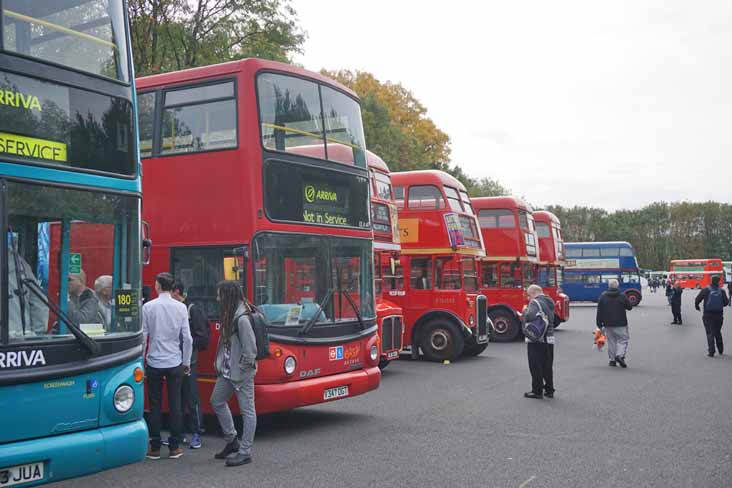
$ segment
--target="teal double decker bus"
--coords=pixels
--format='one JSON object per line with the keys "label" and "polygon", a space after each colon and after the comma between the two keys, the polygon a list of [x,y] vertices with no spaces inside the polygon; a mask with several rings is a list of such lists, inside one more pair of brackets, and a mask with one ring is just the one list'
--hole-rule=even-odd
{"label": "teal double decker bus", "polygon": [[29,486],[86,474],[144,459],[148,438],[143,416],[143,375],[141,320],[141,265],[143,252],[140,167],[137,146],[134,76],[131,61],[125,0],[0,0],[0,486]]}

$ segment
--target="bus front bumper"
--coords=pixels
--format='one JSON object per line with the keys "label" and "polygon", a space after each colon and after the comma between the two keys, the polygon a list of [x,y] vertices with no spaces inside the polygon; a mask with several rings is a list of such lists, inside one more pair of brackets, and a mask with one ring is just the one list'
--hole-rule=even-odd
{"label": "bus front bumper", "polygon": [[[321,377],[278,384],[255,384],[255,396],[257,400],[258,414],[263,414],[291,409],[359,395],[377,389],[380,383],[381,373],[377,365],[368,368]],[[348,395],[325,400],[326,391],[346,386],[348,387]]]}
{"label": "bus front bumper", "polygon": [[102,428],[0,445],[0,472],[2,468],[43,462],[43,479],[19,485],[25,487],[96,473],[103,470],[141,461],[145,458],[148,444],[148,431],[144,419]]}

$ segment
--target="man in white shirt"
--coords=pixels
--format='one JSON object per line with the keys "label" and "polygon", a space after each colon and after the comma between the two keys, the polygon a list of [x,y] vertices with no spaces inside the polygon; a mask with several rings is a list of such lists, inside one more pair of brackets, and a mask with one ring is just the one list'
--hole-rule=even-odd
{"label": "man in white shirt", "polygon": [[150,409],[148,423],[151,439],[151,445],[146,456],[150,459],[160,459],[161,435],[160,437],[162,388],[164,379],[167,386],[171,435],[169,439],[169,458],[176,459],[182,456],[183,450],[179,447],[182,431],[181,388],[184,375],[189,374],[192,349],[192,339],[188,323],[188,310],[184,304],[172,298],[171,293],[174,282],[173,276],[169,273],[160,273],[156,278],[155,287],[158,297],[146,303],[142,309],[142,318],[144,342],[147,346],[145,355],[147,384]]}

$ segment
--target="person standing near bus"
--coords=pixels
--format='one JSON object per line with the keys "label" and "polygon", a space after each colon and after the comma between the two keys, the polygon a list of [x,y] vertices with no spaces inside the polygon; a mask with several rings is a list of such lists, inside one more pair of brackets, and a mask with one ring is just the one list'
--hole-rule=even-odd
{"label": "person standing near bus", "polygon": [[[226,444],[222,450],[214,455],[215,459],[226,459],[226,466],[239,466],[253,462],[251,453],[257,422],[254,395],[254,379],[257,369],[257,345],[254,331],[249,319],[249,308],[238,282],[232,281],[219,282],[217,295],[220,307],[221,331],[215,359],[215,367],[217,378],[211,397],[211,403],[223,432]],[[240,443],[237,438],[237,433],[228,402],[235,393],[242,416],[243,431]]]}
{"label": "person standing near bus", "polygon": [[177,279],[173,286],[171,296],[176,300],[187,305],[189,327],[192,338],[192,351],[190,365],[190,374],[184,378],[181,390],[182,410],[185,418],[186,408],[188,412],[186,426],[191,434],[190,449],[198,449],[202,447],[201,434],[201,426],[203,419],[200,406],[200,398],[197,380],[197,364],[198,352],[207,348],[210,340],[210,331],[208,321],[204,313],[198,305],[193,303],[188,303],[185,291],[185,285]]}
{"label": "person standing near bus", "polygon": [[729,302],[729,306],[732,306],[732,276],[729,277],[730,280],[727,285]]}
{"label": "person standing near bus", "polygon": [[555,338],[554,333],[554,301],[543,293],[543,289],[534,283],[527,288],[527,294],[529,298],[529,304],[523,309],[523,322],[527,323],[535,320],[539,313],[543,312],[548,320],[546,331],[543,338],[535,343],[526,338],[529,367],[532,378],[532,390],[523,395],[527,398],[540,399],[544,397],[553,398],[555,390],[553,380],[553,358]]}
{"label": "person standing near bus", "polygon": [[182,426],[181,397],[181,387],[184,376],[189,374],[192,349],[192,339],[188,323],[188,311],[185,305],[172,298],[171,293],[174,283],[173,275],[165,272],[157,275],[155,285],[158,297],[146,303],[142,308],[143,344],[149,339],[145,356],[146,363],[145,374],[147,381],[150,414],[148,423],[151,439],[151,445],[147,455],[148,459],[160,459],[161,437],[161,412],[163,379],[167,387],[170,424],[169,457],[173,459],[179,458],[184,454],[180,447]]}
{"label": "person standing near bus", "polygon": [[708,357],[714,357],[715,353],[715,341],[716,343],[716,351],[723,356],[723,339],[721,333],[724,307],[729,305],[730,301],[724,290],[719,287],[720,278],[717,274],[711,277],[711,285],[701,290],[695,299],[695,306],[696,310],[700,310],[699,304],[703,302],[704,306],[702,318],[706,333],[708,345]]}
{"label": "person standing near bus", "polygon": [[614,367],[619,365],[623,368],[628,368],[625,359],[629,344],[629,335],[627,315],[627,311],[632,309],[632,305],[625,294],[620,292],[618,279],[611,279],[608,283],[608,289],[602,293],[598,301],[596,317],[596,327],[605,333],[607,340],[609,366]]}
{"label": "person standing near bus", "polygon": [[683,287],[682,289],[681,284],[678,280],[673,286],[671,295],[670,299],[672,310],[673,318],[672,325],[682,325],[681,308]]}
{"label": "person standing near bus", "polygon": [[673,282],[669,279],[666,283],[665,287],[666,289],[665,294],[667,298],[668,304],[671,305],[672,303],[672,298],[674,290],[673,286]]}

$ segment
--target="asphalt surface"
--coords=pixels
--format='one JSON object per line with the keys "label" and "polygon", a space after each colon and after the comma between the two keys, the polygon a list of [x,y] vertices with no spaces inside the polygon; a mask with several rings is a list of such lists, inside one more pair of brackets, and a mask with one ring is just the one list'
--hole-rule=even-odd
{"label": "asphalt surface", "polygon": [[[187,451],[182,459],[150,461],[52,485],[58,487],[287,487],[401,486],[560,487],[732,487],[732,356],[706,357],[706,342],[700,314],[693,309],[693,291],[684,292],[684,326],[670,326],[671,314],[662,293],[650,294],[646,289],[640,307],[629,313],[631,342],[627,369],[608,367],[606,353],[591,350],[596,307],[582,304],[571,307],[571,319],[558,330],[555,357],[556,399],[533,400],[522,398],[530,383],[524,343],[491,344],[481,357],[446,365],[400,359],[384,372],[380,389],[364,396],[260,418],[252,465],[228,469],[212,455],[224,442],[216,436],[205,436],[203,449]],[[730,324],[722,329],[732,354]]]}

